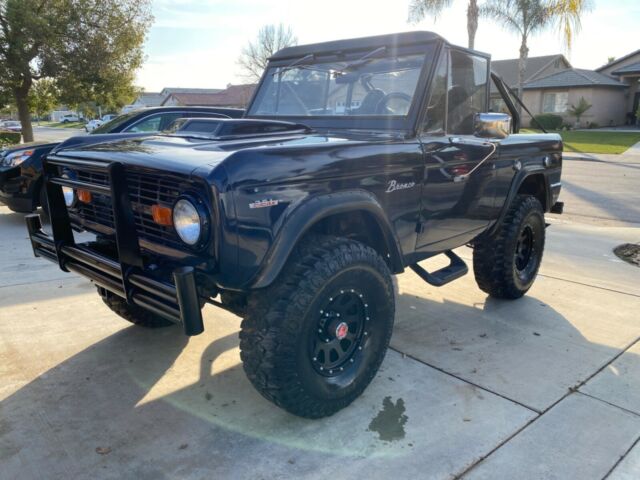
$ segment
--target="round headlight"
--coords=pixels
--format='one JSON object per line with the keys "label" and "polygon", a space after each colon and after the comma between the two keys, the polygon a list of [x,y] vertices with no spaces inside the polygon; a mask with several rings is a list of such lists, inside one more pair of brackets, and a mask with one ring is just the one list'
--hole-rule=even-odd
{"label": "round headlight", "polygon": [[62,187],[62,188],[65,204],[68,207],[72,207],[75,202],[75,190],[70,187]]}
{"label": "round headlight", "polygon": [[191,246],[196,245],[200,240],[202,232],[202,223],[200,215],[193,203],[185,199],[179,199],[176,203],[173,209],[173,221],[175,229],[182,241]]}

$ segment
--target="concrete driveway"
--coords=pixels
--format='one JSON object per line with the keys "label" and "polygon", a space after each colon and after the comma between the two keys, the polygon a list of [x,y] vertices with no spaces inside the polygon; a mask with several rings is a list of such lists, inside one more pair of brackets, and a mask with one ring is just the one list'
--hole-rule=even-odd
{"label": "concrete driveway", "polygon": [[[513,302],[491,300],[476,287],[472,274],[440,289],[428,286],[410,271],[399,277],[400,291],[392,347],[378,376],[358,401],[332,417],[312,422],[289,415],[262,398],[245,379],[240,362],[237,335],[241,319],[212,307],[205,307],[205,334],[188,339],[177,328],[149,331],[129,326],[104,307],[89,282],[62,272],[49,262],[32,258],[22,217],[0,209],[0,436],[0,479],[65,478],[117,479],[206,478],[263,479],[288,478],[472,478],[505,479],[523,478],[638,479],[640,470],[640,269],[619,261],[610,250],[620,243],[640,241],[640,227],[599,227],[552,219],[541,275],[527,297]],[[458,252],[468,260],[472,252],[465,247]]]}

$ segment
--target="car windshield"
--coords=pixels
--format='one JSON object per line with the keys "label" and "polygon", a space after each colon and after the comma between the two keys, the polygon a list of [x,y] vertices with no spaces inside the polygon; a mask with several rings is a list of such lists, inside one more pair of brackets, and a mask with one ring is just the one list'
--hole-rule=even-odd
{"label": "car windshield", "polygon": [[103,124],[99,127],[93,130],[92,130],[91,134],[100,134],[111,133],[115,129],[133,117],[139,114],[139,111],[136,111],[118,116],[111,120]]}
{"label": "car windshield", "polygon": [[249,116],[296,116],[305,117],[328,116],[388,116],[405,117],[409,112],[425,60],[425,53],[381,58],[373,50],[373,55],[341,61],[317,61],[311,56],[293,62],[287,65],[269,67],[265,75],[259,91],[249,111]]}

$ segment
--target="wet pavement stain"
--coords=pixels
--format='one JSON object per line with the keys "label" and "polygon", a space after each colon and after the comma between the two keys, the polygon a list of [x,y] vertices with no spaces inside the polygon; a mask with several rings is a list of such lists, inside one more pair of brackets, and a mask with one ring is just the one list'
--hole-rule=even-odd
{"label": "wet pavement stain", "polygon": [[380,440],[389,442],[399,440],[405,437],[405,432],[404,427],[408,419],[404,412],[406,411],[403,398],[399,398],[394,405],[394,403],[389,395],[383,399],[383,408],[370,423],[367,430],[378,433]]}

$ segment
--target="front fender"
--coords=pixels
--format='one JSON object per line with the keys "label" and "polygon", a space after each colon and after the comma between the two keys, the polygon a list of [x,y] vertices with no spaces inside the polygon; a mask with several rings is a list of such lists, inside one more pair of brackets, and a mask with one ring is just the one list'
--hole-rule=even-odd
{"label": "front fender", "polygon": [[397,273],[403,270],[401,250],[393,229],[382,208],[375,196],[365,190],[355,190],[314,196],[308,199],[295,208],[285,220],[283,226],[266,255],[259,270],[250,283],[249,288],[264,288],[271,284],[277,277],[297,244],[311,228],[320,221],[330,216],[342,213],[361,211],[371,214],[376,221],[383,235],[389,256],[388,261],[393,272]]}

